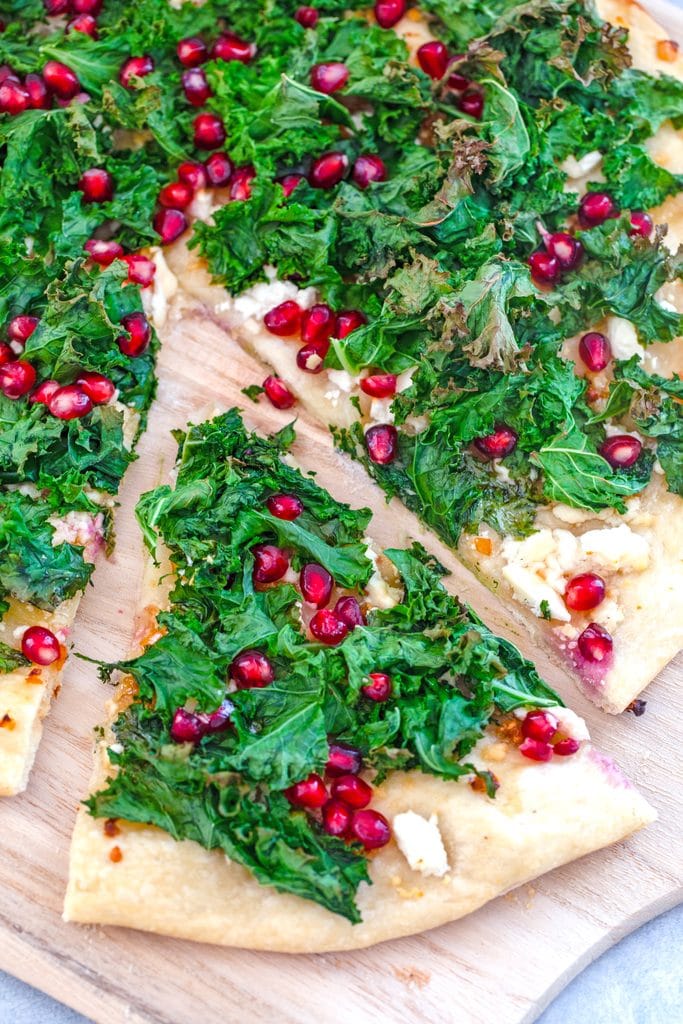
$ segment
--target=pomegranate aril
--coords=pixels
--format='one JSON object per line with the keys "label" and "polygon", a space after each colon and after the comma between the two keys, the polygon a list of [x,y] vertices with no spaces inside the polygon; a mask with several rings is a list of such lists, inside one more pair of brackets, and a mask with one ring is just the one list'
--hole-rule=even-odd
{"label": "pomegranate aril", "polygon": [[18,343],[23,346],[34,332],[40,322],[38,317],[25,314],[21,314],[14,317],[9,321],[6,332],[8,339],[12,342]]}
{"label": "pomegranate aril", "polygon": [[530,759],[541,762],[545,762],[550,761],[553,755],[553,748],[549,743],[540,741],[527,736],[522,742],[518,749],[521,754]]}
{"label": "pomegranate aril", "polygon": [[78,31],[94,39],[98,39],[97,23],[94,16],[87,14],[80,14],[70,20],[66,26],[66,31]]}
{"label": "pomegranate aril", "polygon": [[458,109],[464,113],[476,119],[481,119],[484,108],[484,97],[482,92],[478,89],[468,88],[462,93],[457,102]]}
{"label": "pomegranate aril", "polygon": [[254,582],[264,584],[278,581],[286,574],[289,567],[289,559],[287,553],[277,546],[268,544],[261,544],[253,547],[254,563],[253,576]]}
{"label": "pomegranate aril", "polygon": [[191,68],[182,73],[181,82],[184,94],[189,103],[193,106],[198,107],[203,105],[212,94],[205,72],[200,68]]}
{"label": "pomegranate aril", "polygon": [[371,461],[377,464],[384,465],[391,463],[396,457],[398,450],[398,433],[395,427],[389,424],[379,424],[372,427],[366,431],[364,440],[367,452]]}
{"label": "pomegranate aril", "polygon": [[362,764],[362,756],[359,750],[346,744],[330,742],[326,771],[329,776],[334,777],[351,774],[356,774],[361,770]]}
{"label": "pomegranate aril", "polygon": [[297,366],[304,372],[315,374],[322,372],[324,365],[324,360],[330,346],[330,342],[326,340],[314,342],[305,345],[300,348],[297,353],[296,360]]}
{"label": "pomegranate aril", "polygon": [[76,383],[61,387],[55,391],[47,401],[47,406],[50,413],[58,419],[67,420],[81,418],[92,411],[93,403],[89,396]]}
{"label": "pomegranate aril", "polygon": [[360,380],[360,388],[366,394],[374,398],[385,398],[394,396],[396,392],[396,385],[397,379],[395,374],[379,374],[369,376]]}
{"label": "pomegranate aril", "polygon": [[[472,84],[470,80],[459,71],[452,71],[447,80],[447,85],[449,89],[461,93],[468,89]],[[448,63],[450,68],[462,61],[464,56],[463,54],[456,54],[451,57]]]}
{"label": "pomegranate aril", "polygon": [[122,258],[126,263],[128,267],[128,275],[127,280],[131,283],[137,284],[144,288],[151,286],[153,282],[156,271],[156,266],[153,260],[139,253],[125,254]]}
{"label": "pomegranate aril", "polygon": [[328,63],[322,63],[314,65],[310,73],[310,82],[313,89],[325,94],[331,94],[343,88],[348,81],[349,75],[349,71],[345,64],[338,62],[332,62]]}
{"label": "pomegranate aril", "polygon": [[304,28],[314,28],[319,19],[319,13],[314,7],[306,6],[302,6],[297,9],[294,15],[295,20]]}
{"label": "pomegranate aril", "polygon": [[71,0],[71,10],[76,14],[87,14],[96,16],[101,12],[103,0]]}
{"label": "pomegranate aril", "polygon": [[283,190],[285,198],[288,198],[300,183],[305,180],[303,175],[293,173],[284,176],[278,180]]}
{"label": "pomegranate aril", "polygon": [[94,404],[105,404],[112,399],[116,391],[115,385],[109,378],[102,374],[94,371],[82,371],[77,378],[76,383]]}
{"label": "pomegranate aril", "polygon": [[296,783],[284,791],[284,794],[291,804],[297,807],[309,809],[319,809],[328,801],[328,794],[323,780],[317,773],[311,773],[307,778]]}
{"label": "pomegranate aril", "polygon": [[289,390],[282,380],[274,376],[268,376],[264,381],[262,385],[269,401],[278,409],[287,409],[292,407],[296,403],[296,398]]}
{"label": "pomegranate aril", "polygon": [[337,314],[336,322],[335,337],[341,340],[345,338],[351,333],[367,323],[367,319],[361,311],[352,309],[350,310],[345,310]]}
{"label": "pomegranate aril", "polygon": [[0,85],[7,81],[11,81],[16,84],[20,84],[20,80],[9,65],[5,64],[0,65]]}
{"label": "pomegranate aril", "polygon": [[378,24],[383,28],[391,28],[403,17],[406,12],[407,6],[407,0],[376,0],[374,7],[374,13]]}
{"label": "pomegranate aril", "polygon": [[51,99],[44,80],[40,74],[30,73],[25,76],[24,88],[29,98],[29,107],[32,109],[48,109],[51,104]]}
{"label": "pomegranate aril", "polygon": [[435,80],[441,79],[447,70],[448,64],[448,52],[447,48],[443,42],[436,40],[431,40],[418,48],[416,55],[421,69],[431,78]]}
{"label": "pomegranate aril", "polygon": [[274,676],[274,670],[271,662],[261,651],[251,649],[243,652],[234,659],[230,667],[230,675],[237,685],[238,689],[251,688],[262,688],[273,682]]}
{"label": "pomegranate aril", "polygon": [[201,113],[195,118],[193,124],[194,144],[197,148],[209,150],[220,148],[225,141],[226,135],[223,121],[218,115],[209,113]]}
{"label": "pomegranate aril", "polygon": [[307,563],[301,569],[299,582],[302,594],[306,602],[320,608],[328,604],[334,585],[333,577],[324,567],[316,563]]}
{"label": "pomegranate aril", "polygon": [[391,828],[386,818],[379,812],[369,809],[361,809],[354,812],[351,821],[350,830],[350,836],[361,843],[366,850],[378,848],[387,844],[391,838]]}
{"label": "pomegranate aril", "polygon": [[517,433],[511,428],[502,424],[497,426],[492,434],[474,439],[473,443],[475,447],[481,454],[490,459],[503,458],[512,453],[516,447],[518,438]]}
{"label": "pomegranate aril", "polygon": [[200,37],[188,37],[178,41],[176,49],[176,53],[181,64],[186,67],[194,67],[205,62],[208,58],[208,48],[204,42]]}
{"label": "pomegranate aril", "polygon": [[30,98],[29,94],[23,86],[11,80],[7,80],[0,85],[0,113],[8,113],[13,116],[22,113],[30,107]]}
{"label": "pomegranate aril", "polygon": [[580,224],[586,229],[603,223],[607,220],[618,216],[619,210],[609,194],[604,192],[592,192],[583,196],[580,200],[578,214]]}
{"label": "pomegranate aril", "polygon": [[579,354],[586,367],[592,372],[598,372],[606,368],[612,357],[611,346],[606,336],[599,332],[588,332],[581,339],[579,343]]}
{"label": "pomegranate aril", "polygon": [[52,395],[62,386],[55,380],[49,379],[40,383],[31,394],[29,398],[29,403],[34,404],[47,404]]}
{"label": "pomegranate aril", "polygon": [[[180,164],[177,170],[178,179],[195,190],[206,187],[208,183],[208,175],[204,164],[194,161],[187,161]],[[220,154],[212,154],[212,156],[216,156]]]}
{"label": "pomegranate aril", "polygon": [[119,82],[126,88],[131,88],[133,83],[133,78],[142,78],[148,75],[154,71],[154,63],[153,59],[149,54],[137,57],[131,57],[124,62],[119,71]]}
{"label": "pomegranate aril", "polygon": [[590,623],[578,637],[577,644],[580,654],[589,662],[601,662],[610,656],[613,650],[613,640],[610,634],[603,627],[596,623]]}
{"label": "pomegranate aril", "polygon": [[352,596],[342,596],[337,601],[334,608],[334,614],[351,630],[357,626],[361,626],[365,624],[365,620],[358,600]]}
{"label": "pomegranate aril", "polygon": [[530,269],[532,279],[538,284],[544,285],[553,283],[558,280],[561,272],[561,266],[558,258],[547,251],[543,250],[538,250],[530,254],[527,262]]}
{"label": "pomegranate aril", "polygon": [[231,723],[230,719],[234,710],[234,704],[226,698],[216,710],[205,716],[206,724],[205,728],[208,733],[214,733],[224,731]]}
{"label": "pomegranate aril", "polygon": [[287,521],[292,521],[298,518],[302,513],[304,509],[303,503],[297,496],[289,494],[278,494],[268,497],[266,502],[267,508],[273,516],[279,519]]}
{"label": "pomegranate aril", "polygon": [[188,742],[195,743],[202,739],[205,734],[206,728],[206,724],[199,715],[181,708],[176,708],[170,729],[171,738],[178,743],[184,743]]}
{"label": "pomegranate aril", "polygon": [[42,75],[48,90],[61,99],[70,100],[78,94],[81,88],[78,78],[74,71],[65,64],[57,61],[49,61],[43,66]]}
{"label": "pomegranate aril", "polygon": [[104,267],[108,267],[117,259],[121,258],[124,253],[123,248],[118,242],[98,239],[90,239],[84,244],[84,249],[93,261],[99,265]]}
{"label": "pomegranate aril", "polygon": [[236,169],[231,177],[228,188],[228,192],[229,198],[233,201],[247,201],[251,196],[251,183],[256,175],[255,169],[251,166],[244,166]]}
{"label": "pomegranate aril", "polygon": [[550,742],[557,731],[558,725],[558,721],[552,714],[537,710],[528,712],[522,721],[521,728],[524,737],[546,744]]}
{"label": "pomegranate aril", "polygon": [[378,154],[362,154],[355,161],[352,172],[352,179],[357,186],[362,189],[366,188],[372,183],[386,181],[388,174],[384,162]]}
{"label": "pomegranate aril", "polygon": [[596,607],[605,599],[606,588],[604,579],[596,573],[589,572],[578,575],[570,579],[566,585],[564,597],[565,603],[570,610],[585,611]]}
{"label": "pomegranate aril", "polygon": [[562,271],[568,271],[576,268],[583,257],[583,247],[580,241],[568,233],[564,232],[555,232],[547,237],[544,241],[545,246],[549,254],[557,259]]}
{"label": "pomegranate aril", "polygon": [[349,631],[348,626],[329,609],[320,609],[315,613],[310,622],[309,627],[314,637],[325,645],[335,646],[341,643],[346,637]]}
{"label": "pomegranate aril", "polygon": [[309,182],[312,187],[326,189],[332,188],[341,182],[347,172],[349,164],[348,158],[343,152],[331,151],[314,160],[309,173]]}
{"label": "pomegranate aril", "polygon": [[157,212],[153,220],[153,226],[155,231],[159,234],[162,246],[172,243],[186,230],[188,223],[186,216],[181,210],[165,208],[164,207]]}
{"label": "pomegranate aril", "polygon": [[0,365],[0,389],[7,398],[17,399],[28,393],[34,386],[36,378],[36,371],[30,363],[19,360],[20,361],[8,362]]}
{"label": "pomegranate aril", "polygon": [[348,832],[351,820],[352,812],[351,808],[341,800],[335,799],[331,799],[323,806],[322,815],[322,823],[324,831],[331,836],[344,837]]}
{"label": "pomegranate aril", "polygon": [[247,64],[256,54],[256,45],[248,42],[231,32],[227,32],[218,37],[212,48],[211,55],[213,59],[220,59],[228,61],[240,61]]}
{"label": "pomegranate aril", "polygon": [[628,234],[632,237],[643,237],[647,238],[651,235],[654,226],[653,221],[649,214],[643,211],[632,211],[630,215],[630,220],[631,228]]}
{"label": "pomegranate aril", "polygon": [[38,626],[31,626],[23,632],[21,643],[21,649],[24,656],[33,663],[43,666],[47,666],[58,660],[61,654],[61,649],[58,639],[52,631],[44,627]]}
{"label": "pomegranate aril", "polygon": [[46,13],[49,17],[58,16],[70,12],[71,6],[71,0],[43,0],[43,3]]}
{"label": "pomegranate aril", "polygon": [[216,151],[211,154],[204,163],[205,174],[209,184],[214,187],[222,187],[228,184],[234,171],[234,166],[228,155],[222,151]]}
{"label": "pomegranate aril", "polygon": [[121,322],[127,333],[116,340],[122,354],[135,358],[143,354],[148,347],[152,336],[151,327],[145,315],[140,312],[134,312],[123,317]]}
{"label": "pomegranate aril", "polygon": [[370,682],[362,687],[362,693],[369,699],[379,703],[388,700],[392,693],[393,687],[391,677],[385,673],[379,672],[369,673]]}
{"label": "pomegranate aril", "polygon": [[159,194],[159,203],[164,207],[176,209],[185,209],[192,201],[194,193],[190,186],[181,182],[172,182],[162,188]]}
{"label": "pomegranate aril", "polygon": [[351,807],[358,809],[368,806],[372,799],[373,791],[371,786],[355,774],[347,774],[335,778],[331,785],[332,796],[338,798]]}
{"label": "pomegranate aril", "polygon": [[327,341],[335,334],[336,324],[336,318],[332,309],[327,304],[316,304],[302,314],[301,327],[301,338],[304,343],[317,343]]}
{"label": "pomegranate aril", "polygon": [[599,452],[613,469],[628,468],[634,465],[642,452],[642,444],[638,438],[624,434],[622,435],[615,435],[605,440],[599,448]]}
{"label": "pomegranate aril", "polygon": [[290,300],[286,300],[267,312],[264,318],[264,325],[269,332],[280,337],[287,337],[299,333],[303,311],[297,302]]}
{"label": "pomegranate aril", "polygon": [[553,745],[553,753],[562,756],[569,756],[574,754],[580,749],[580,744],[575,738],[568,737],[559,741]]}
{"label": "pomegranate aril", "polygon": [[6,342],[0,341],[0,365],[11,361],[15,358],[15,354],[12,348]]}
{"label": "pomegranate aril", "polygon": [[85,171],[76,185],[83,195],[83,201],[87,203],[99,203],[109,201],[114,197],[114,182],[111,174],[102,168],[92,168]]}

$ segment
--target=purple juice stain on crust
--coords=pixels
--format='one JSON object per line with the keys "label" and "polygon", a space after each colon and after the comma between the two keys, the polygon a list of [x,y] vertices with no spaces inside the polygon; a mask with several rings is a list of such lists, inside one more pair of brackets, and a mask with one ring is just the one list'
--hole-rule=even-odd
{"label": "purple juice stain on crust", "polygon": [[554,631],[555,640],[558,649],[576,672],[589,696],[601,693],[604,688],[605,678],[612,666],[614,659],[612,651],[600,661],[590,661],[583,656],[578,647],[576,639],[569,640],[558,631]]}
{"label": "purple juice stain on crust", "polygon": [[591,747],[588,752],[588,758],[601,769],[611,784],[617,787],[633,789],[633,785],[611,758]]}

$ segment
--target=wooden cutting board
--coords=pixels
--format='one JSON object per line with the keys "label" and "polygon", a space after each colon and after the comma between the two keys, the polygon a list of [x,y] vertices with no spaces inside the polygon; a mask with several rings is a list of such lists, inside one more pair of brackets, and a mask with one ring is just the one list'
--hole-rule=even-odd
{"label": "wooden cutting board", "polygon": [[[91,767],[92,727],[102,719],[107,690],[98,681],[93,666],[72,657],[66,671],[64,687],[47,724],[28,793],[0,804],[0,966],[102,1024],[225,1024],[239,1019],[286,1024],[419,1020],[425,1024],[519,1024],[531,1021],[574,974],[628,931],[681,899],[679,824],[683,816],[679,771],[679,731],[674,693],[683,673],[683,661],[669,667],[649,689],[646,715],[606,717],[586,703],[560,669],[536,657],[541,671],[588,721],[596,744],[612,754],[658,809],[661,818],[644,832],[613,848],[599,852],[495,901],[465,920],[419,936],[354,953],[291,957],[196,945],[121,929],[65,925],[60,916],[66,878],[69,840],[78,801],[85,792]],[[143,560],[140,539],[132,513],[138,494],[164,480],[176,453],[169,431],[237,404],[247,409],[249,423],[269,432],[289,421],[290,414],[248,402],[239,389],[262,379],[263,373],[221,329],[197,316],[169,332],[161,355],[159,395],[137,461],[125,479],[117,521],[118,546],[111,562],[100,565],[82,605],[73,639],[75,651],[112,660],[125,656],[131,638]],[[371,505],[376,515],[371,531],[380,543],[396,545],[412,537],[423,541],[454,572],[448,583],[497,629],[534,656],[529,640],[501,606],[403,507],[389,505],[361,469],[333,451],[326,433],[301,417],[295,454],[335,496],[350,503]]]}

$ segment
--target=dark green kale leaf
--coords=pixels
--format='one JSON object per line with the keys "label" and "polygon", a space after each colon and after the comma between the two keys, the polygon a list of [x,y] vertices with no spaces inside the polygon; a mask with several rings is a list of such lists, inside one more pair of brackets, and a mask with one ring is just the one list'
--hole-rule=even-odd
{"label": "dark green kale leaf", "polygon": [[0,674],[13,672],[18,669],[26,667],[32,663],[19,651],[11,647],[4,642],[0,642]]}

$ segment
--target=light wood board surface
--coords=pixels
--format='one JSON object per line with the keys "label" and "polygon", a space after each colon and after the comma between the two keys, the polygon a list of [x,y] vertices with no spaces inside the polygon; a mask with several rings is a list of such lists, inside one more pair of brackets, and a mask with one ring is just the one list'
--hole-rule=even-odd
{"label": "light wood board surface", "polygon": [[[66,668],[64,688],[48,720],[28,793],[0,803],[0,966],[103,1024],[230,1024],[237,1021],[318,1024],[419,1021],[428,1024],[520,1024],[531,1021],[580,968],[638,924],[680,901],[680,823],[682,816],[676,690],[680,690],[683,662],[669,668],[650,686],[646,716],[605,716],[587,704],[560,670],[543,659],[497,601],[397,502],[389,506],[361,469],[333,451],[327,434],[301,417],[295,455],[337,497],[377,512],[370,531],[384,546],[419,538],[454,572],[446,584],[537,661],[542,672],[589,723],[595,744],[612,754],[658,809],[659,821],[626,842],[557,871],[498,900],[464,920],[426,934],[354,953],[291,957],[196,945],[119,929],[66,925],[61,919],[70,832],[91,769],[92,727],[103,718],[107,689],[98,683],[94,667],[73,657]],[[292,415],[248,402],[239,389],[262,379],[264,373],[219,328],[196,315],[168,333],[161,354],[159,395],[136,462],[125,480],[117,517],[118,544],[112,562],[100,564],[82,606],[73,636],[74,650],[110,660],[125,656],[131,639],[143,561],[140,539],[132,512],[138,494],[166,478],[176,451],[168,431],[238,403],[245,409],[248,423],[267,431],[287,423]]]}

